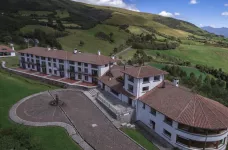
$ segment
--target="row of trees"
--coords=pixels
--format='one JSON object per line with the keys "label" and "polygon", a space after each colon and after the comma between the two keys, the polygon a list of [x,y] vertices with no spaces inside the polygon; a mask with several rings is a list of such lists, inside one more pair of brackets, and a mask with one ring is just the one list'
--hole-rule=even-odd
{"label": "row of trees", "polygon": [[166,50],[175,49],[180,46],[179,42],[173,41],[167,39],[163,40],[159,40],[157,39],[155,34],[148,34],[144,35],[144,34],[139,35],[135,35],[133,34],[127,41],[126,43],[129,45],[132,45],[133,48],[138,49],[144,49],[161,50]]}
{"label": "row of trees", "polygon": [[193,92],[195,92],[210,98],[215,100],[225,105],[226,106],[228,106],[228,90],[226,84],[226,82],[220,79],[211,78],[211,77],[207,75],[204,79],[202,75],[201,74],[198,78],[194,73],[192,73],[189,75],[178,66],[174,66],[166,65],[163,69],[170,73],[167,78],[170,80],[171,80],[174,78],[179,77],[180,80],[182,84],[183,84],[189,88],[191,88]]}

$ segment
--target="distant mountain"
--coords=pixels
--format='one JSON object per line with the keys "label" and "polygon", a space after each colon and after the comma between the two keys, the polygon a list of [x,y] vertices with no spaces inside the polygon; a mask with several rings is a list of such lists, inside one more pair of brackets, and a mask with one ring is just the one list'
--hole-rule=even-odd
{"label": "distant mountain", "polygon": [[215,28],[208,26],[204,27],[202,27],[202,29],[207,31],[211,33],[217,34],[218,35],[222,35],[226,37],[228,37],[228,28],[222,27],[224,28]]}

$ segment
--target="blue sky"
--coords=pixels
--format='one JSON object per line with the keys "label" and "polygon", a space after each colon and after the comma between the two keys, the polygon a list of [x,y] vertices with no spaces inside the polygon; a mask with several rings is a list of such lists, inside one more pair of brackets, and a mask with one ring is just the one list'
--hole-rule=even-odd
{"label": "blue sky", "polygon": [[188,21],[198,26],[203,26],[224,27],[228,27],[228,0],[73,0],[97,5],[101,5],[118,7],[137,11],[163,15],[163,16],[167,16],[179,19]]}

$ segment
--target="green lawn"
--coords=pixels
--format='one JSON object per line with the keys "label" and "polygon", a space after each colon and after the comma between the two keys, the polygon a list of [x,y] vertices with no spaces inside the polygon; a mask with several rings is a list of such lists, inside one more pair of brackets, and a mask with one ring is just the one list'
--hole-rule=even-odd
{"label": "green lawn", "polygon": [[[14,104],[21,99],[32,94],[43,91],[48,90],[56,88],[55,87],[43,84],[42,83],[27,79],[15,75],[11,75],[1,70],[0,71],[0,124],[3,129],[17,126],[17,124],[10,120],[8,116],[9,110],[12,106]],[[31,138],[35,140],[39,141],[40,144],[42,148],[42,150],[79,150],[79,148],[68,135],[65,130],[65,129],[58,127],[27,127],[28,132],[30,132],[32,136]]]}
{"label": "green lawn", "polygon": [[[191,75],[189,74],[193,72],[198,78],[200,76],[201,74],[204,79],[206,76],[206,74],[201,72],[197,69],[196,68],[188,67],[180,66],[180,68],[184,71],[189,75]],[[166,66],[166,64],[156,63],[150,63],[150,65],[159,69],[161,69]]]}
{"label": "green lawn", "polygon": [[6,62],[6,66],[12,68],[17,68],[19,63],[19,59],[18,56],[14,56],[16,57],[12,57],[0,58],[0,64],[1,62],[1,61],[5,61]]}
{"label": "green lawn", "polygon": [[146,50],[147,54],[150,55],[154,55],[157,53],[155,52],[160,52],[162,54],[166,54],[170,56],[174,56],[179,58],[183,60],[187,60],[194,64],[200,64],[209,66],[217,68],[221,68],[226,72],[228,72],[228,65],[227,67],[228,61],[228,49],[216,47],[209,46],[193,45],[181,45],[180,47],[175,50],[162,51],[156,50]]}
{"label": "green lawn", "polygon": [[149,141],[137,130],[133,129],[123,128],[122,131],[124,132],[138,143],[148,150],[158,150],[158,149],[154,144]]}
{"label": "green lawn", "polygon": [[[99,49],[103,55],[109,55],[113,50],[113,49],[121,44],[125,44],[125,42],[127,39],[129,35],[129,34],[123,31],[118,31],[120,30],[116,27],[107,25],[97,25],[97,26],[91,29],[87,30],[84,30],[70,29],[66,31],[70,32],[70,35],[58,39],[64,50],[73,51],[74,48],[77,48],[85,52],[96,53]],[[105,32],[106,34],[110,34],[108,33],[113,32],[113,39],[116,41],[113,43],[112,44],[107,41],[102,40],[95,37],[95,34],[100,31]],[[79,46],[80,41],[84,41],[84,43],[85,43],[83,47]]]}

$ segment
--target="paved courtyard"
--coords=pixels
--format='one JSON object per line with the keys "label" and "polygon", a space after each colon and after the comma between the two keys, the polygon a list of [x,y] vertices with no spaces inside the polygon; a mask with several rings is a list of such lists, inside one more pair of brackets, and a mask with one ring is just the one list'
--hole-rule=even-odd
{"label": "paved courtyard", "polygon": [[[82,92],[78,91],[66,90],[56,91],[45,92],[39,95],[30,98],[17,107],[16,113],[21,119],[34,122],[64,122],[69,124],[76,128],[79,133],[84,140],[95,149],[98,150],[138,150],[143,149],[129,139],[115,128],[113,125],[105,116]],[[58,94],[60,100],[64,101],[64,105],[60,107],[49,106],[49,102],[52,101],[56,94]]]}

